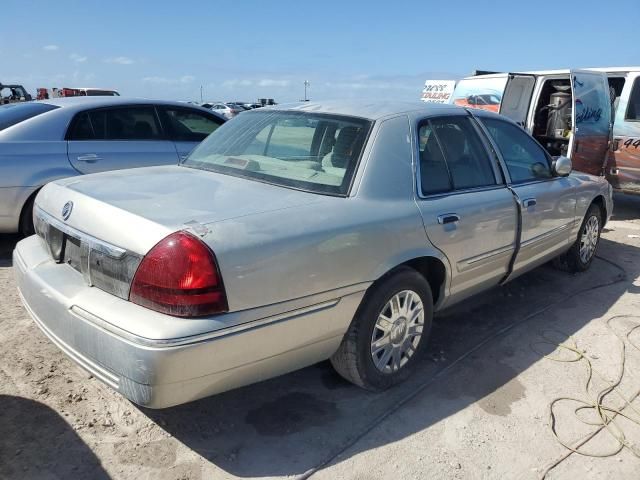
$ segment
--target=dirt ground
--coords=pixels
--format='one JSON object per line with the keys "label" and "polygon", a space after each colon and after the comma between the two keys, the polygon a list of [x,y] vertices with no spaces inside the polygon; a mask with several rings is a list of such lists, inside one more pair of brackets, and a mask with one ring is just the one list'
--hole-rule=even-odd
{"label": "dirt ground", "polygon": [[[527,478],[640,479],[640,397],[640,332],[640,280],[640,198],[618,196],[613,220],[605,229],[598,256],[589,272],[572,277],[547,265],[439,315],[435,320],[430,356],[410,381],[383,394],[369,394],[340,379],[327,362],[281,377],[179,407],[154,412],[136,407],[72,363],[39,331],[20,304],[12,273],[10,252],[18,237],[0,236],[0,479],[67,479],[71,478],[174,479],[311,477],[316,479],[449,478]],[[594,405],[605,415],[621,411],[614,421],[604,426]],[[574,454],[562,444],[582,450]]]}

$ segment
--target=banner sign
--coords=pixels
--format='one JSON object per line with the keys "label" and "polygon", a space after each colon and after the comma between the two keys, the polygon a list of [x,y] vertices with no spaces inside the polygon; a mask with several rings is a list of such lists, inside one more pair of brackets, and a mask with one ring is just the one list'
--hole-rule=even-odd
{"label": "banner sign", "polygon": [[451,96],[455,88],[456,80],[425,80],[425,86],[422,92],[421,100],[428,103],[441,103],[443,104],[450,103]]}

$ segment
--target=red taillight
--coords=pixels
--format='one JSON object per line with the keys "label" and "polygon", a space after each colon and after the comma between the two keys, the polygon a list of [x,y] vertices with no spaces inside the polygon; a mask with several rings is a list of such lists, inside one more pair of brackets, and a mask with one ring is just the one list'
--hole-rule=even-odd
{"label": "red taillight", "polygon": [[201,241],[189,233],[180,231],[172,234],[162,240],[150,250],[140,263],[136,272],[130,289],[129,300],[134,303],[162,313],[177,316],[187,317],[207,315],[223,312],[228,310],[226,296],[215,258],[212,251]]}

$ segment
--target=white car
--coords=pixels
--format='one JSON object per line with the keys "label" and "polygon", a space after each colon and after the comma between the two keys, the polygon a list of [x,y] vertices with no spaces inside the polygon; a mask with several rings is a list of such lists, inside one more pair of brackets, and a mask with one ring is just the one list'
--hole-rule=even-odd
{"label": "white car", "polygon": [[207,103],[203,103],[201,106],[209,109],[220,115],[224,116],[225,118],[230,119],[234,117],[242,111],[244,111],[241,108],[220,102],[209,102]]}

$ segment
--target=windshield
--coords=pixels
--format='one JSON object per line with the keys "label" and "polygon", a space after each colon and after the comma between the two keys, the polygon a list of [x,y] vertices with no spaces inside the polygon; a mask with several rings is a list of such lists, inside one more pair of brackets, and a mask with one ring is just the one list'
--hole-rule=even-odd
{"label": "windshield", "polygon": [[214,132],[188,156],[183,165],[314,192],[346,196],[372,122],[357,118],[315,113],[284,111],[248,111],[221,126]]}
{"label": "windshield", "polygon": [[27,102],[25,103],[18,103],[8,104],[0,106],[0,131],[17,124],[23,121],[59,107],[53,105],[38,103]]}

